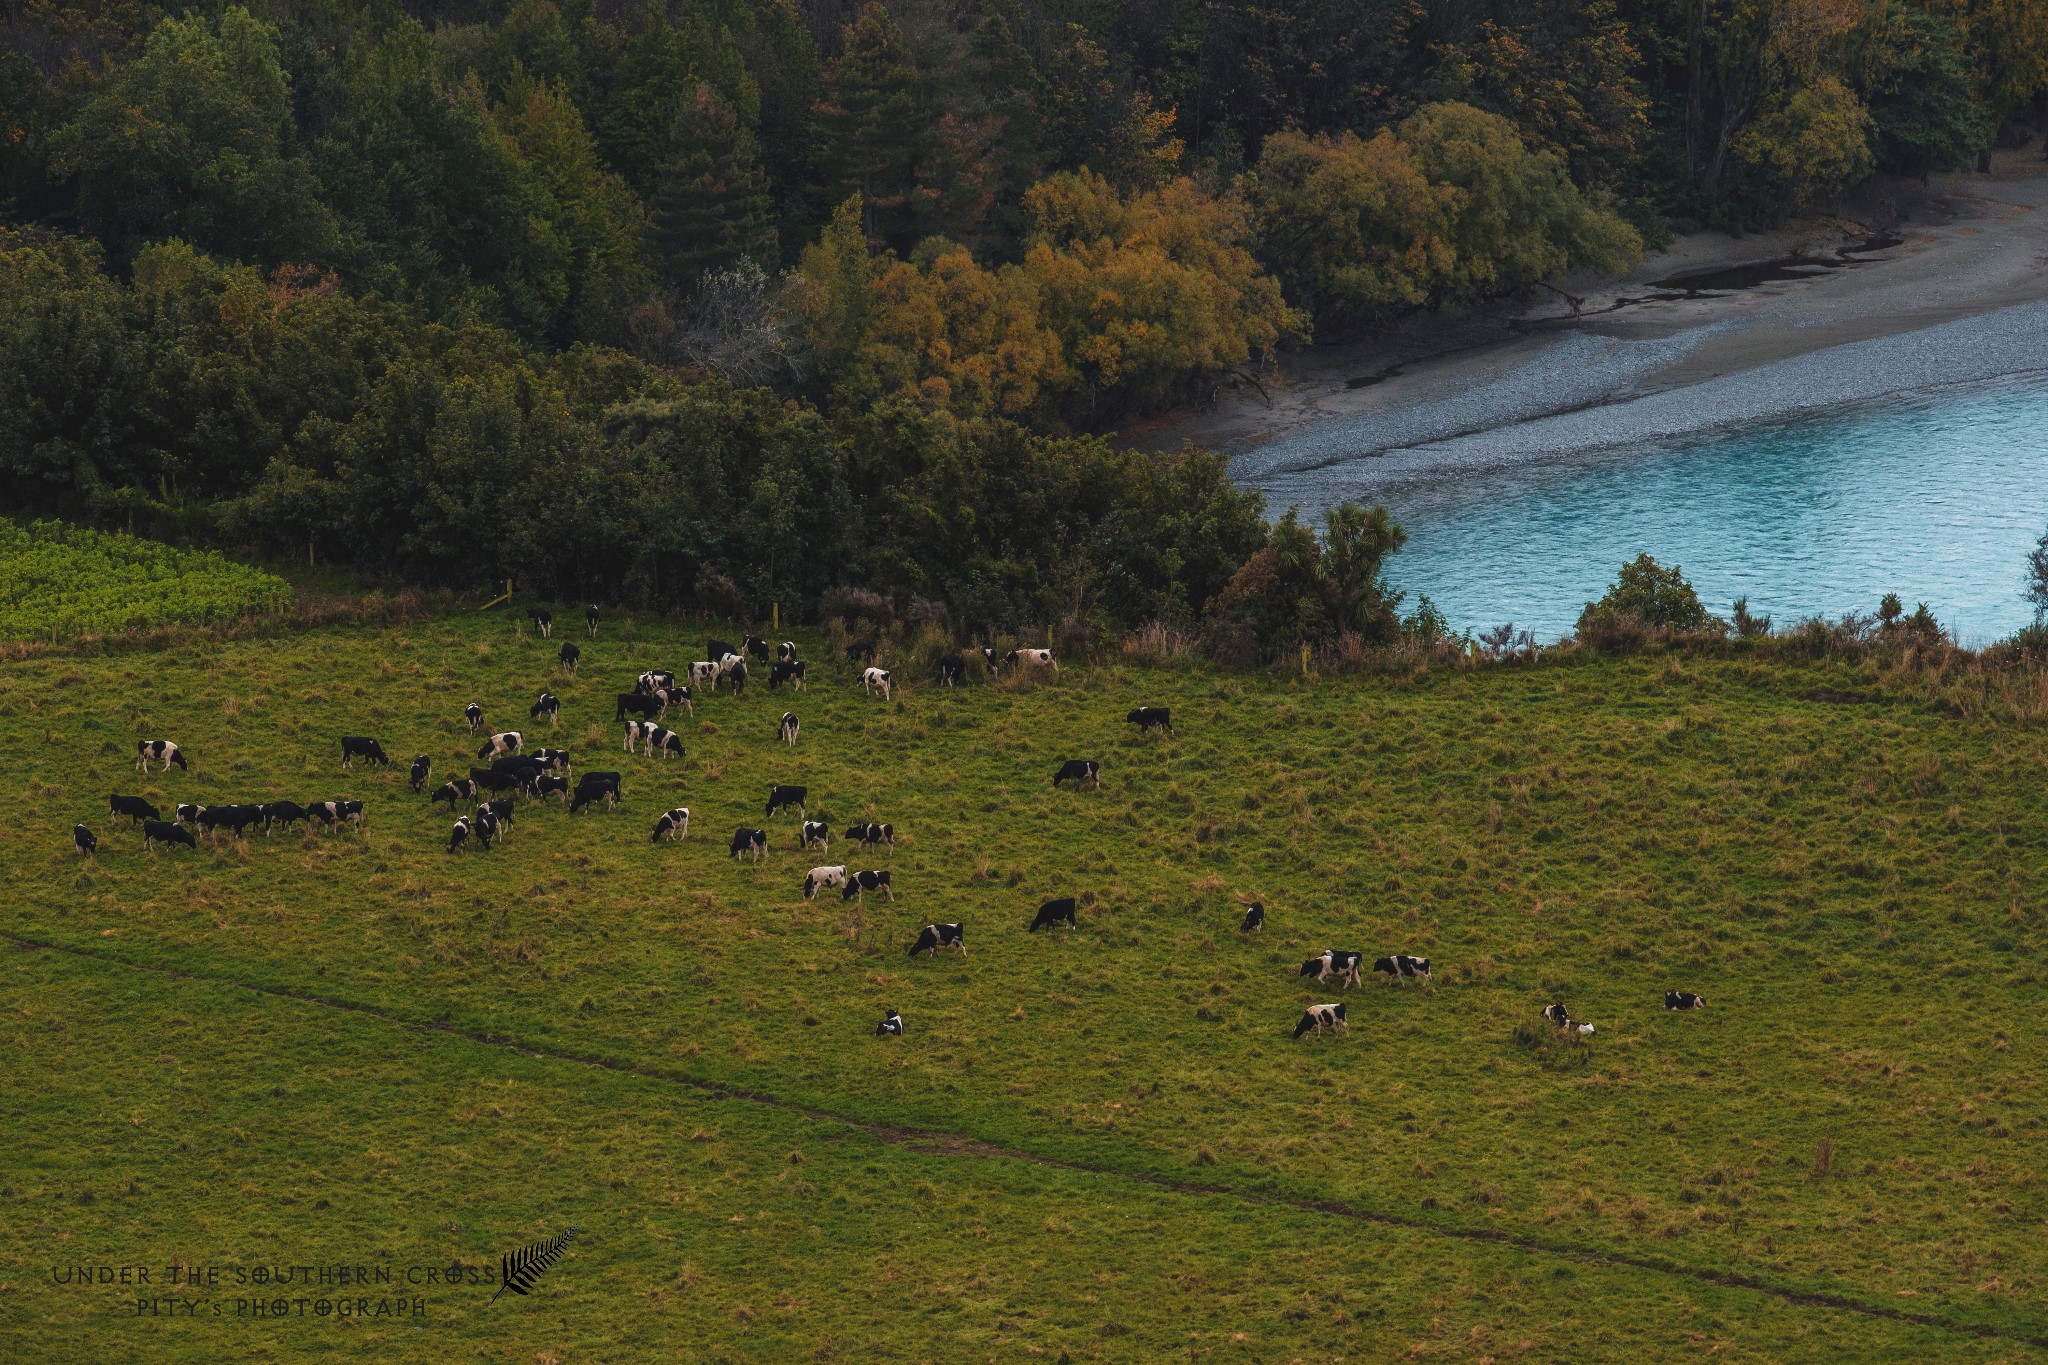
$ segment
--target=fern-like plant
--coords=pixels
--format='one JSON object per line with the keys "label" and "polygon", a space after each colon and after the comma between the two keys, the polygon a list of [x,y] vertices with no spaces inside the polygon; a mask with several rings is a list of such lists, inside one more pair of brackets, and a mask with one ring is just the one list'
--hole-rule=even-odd
{"label": "fern-like plant", "polygon": [[527,1295],[538,1278],[558,1261],[579,1229],[574,1224],[553,1238],[536,1242],[504,1256],[501,1260],[501,1284],[491,1304],[508,1288],[521,1295]]}

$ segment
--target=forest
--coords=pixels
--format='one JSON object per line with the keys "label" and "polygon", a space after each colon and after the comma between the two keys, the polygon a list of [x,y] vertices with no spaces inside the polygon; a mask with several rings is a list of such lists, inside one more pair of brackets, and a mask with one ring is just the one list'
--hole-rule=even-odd
{"label": "forest", "polygon": [[1296,347],[1360,337],[1417,312],[1512,294],[1566,270],[1621,268],[1676,231],[1755,228],[1816,211],[1873,173],[1921,176],[2026,138],[2048,88],[2048,10],[2031,0],[1094,0],[654,0],[312,1],[179,7],[134,0],[7,0],[0,84],[0,492],[12,510],[449,587],[518,579],[522,591],[728,614],[812,614],[828,589],[858,587],[964,631],[1058,623],[1211,625],[1254,654],[1315,636],[1398,633],[1400,600],[1380,576],[1401,535],[1382,513],[1338,508],[1319,526],[1277,521],[1206,452],[1141,456],[1111,439],[1121,422],[1206,400]]}

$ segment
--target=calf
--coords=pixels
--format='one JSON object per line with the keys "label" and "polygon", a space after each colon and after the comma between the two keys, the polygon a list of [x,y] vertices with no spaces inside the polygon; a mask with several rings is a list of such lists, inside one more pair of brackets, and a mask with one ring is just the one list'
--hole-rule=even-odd
{"label": "calf", "polygon": [[781,740],[790,744],[796,744],[799,733],[799,721],[794,713],[785,712],[782,717],[778,732]]}
{"label": "calf", "polygon": [[865,661],[872,664],[875,654],[877,642],[873,639],[852,642],[844,649],[844,657],[850,662]]}
{"label": "calf", "polygon": [[470,825],[467,817],[458,817],[453,824],[447,851],[451,854],[457,853],[467,842],[470,836]]}
{"label": "calf", "polygon": [[1050,928],[1063,921],[1071,927],[1077,928],[1076,912],[1078,903],[1074,897],[1064,897],[1046,902],[1040,906],[1027,932],[1034,933],[1041,928]]}
{"label": "calf", "polygon": [[109,820],[110,826],[118,817],[126,816],[136,823],[149,819],[160,819],[160,810],[144,798],[109,794]]}
{"label": "calf", "polygon": [[550,612],[542,608],[530,608],[528,614],[537,631],[545,638],[551,638],[552,622],[552,617]]}
{"label": "calf", "polygon": [[551,796],[560,796],[566,804],[569,798],[570,786],[568,778],[559,776],[543,776],[534,780],[528,787],[529,794],[537,800],[544,800]]}
{"label": "calf", "polygon": [[267,837],[274,823],[288,829],[292,825],[307,818],[308,813],[305,808],[291,801],[264,802],[261,807],[264,832]]}
{"label": "calf", "polygon": [[551,727],[557,724],[560,705],[558,698],[554,694],[543,691],[538,699],[530,708],[529,719],[538,719],[545,715]]}
{"label": "calf", "polygon": [[597,637],[600,618],[599,608],[595,605],[587,605],[586,610],[586,621],[587,633],[590,638]]}
{"label": "calf", "polygon": [[1292,1035],[1297,1040],[1312,1031],[1320,1035],[1326,1027],[1335,1032],[1348,1032],[1345,1003],[1340,1002],[1308,1006]]}
{"label": "calf", "polygon": [[717,638],[711,638],[706,640],[705,655],[706,660],[715,663],[722,660],[727,656],[737,654],[735,648],[729,643]]}
{"label": "calf", "polygon": [[879,691],[887,701],[891,694],[892,678],[888,671],[877,667],[868,667],[863,671],[862,680],[865,692],[870,696]]}
{"label": "calf", "polygon": [[75,824],[73,831],[74,846],[82,856],[91,856],[97,853],[97,835],[84,824]]}
{"label": "calf", "polygon": [[1100,788],[1099,763],[1089,760],[1067,760],[1059,769],[1052,780],[1056,788],[1062,781],[1074,781],[1077,785],[1086,784],[1091,790]]}
{"label": "calf", "polygon": [[801,826],[800,847],[807,849],[814,847],[821,851],[827,850],[829,843],[829,826],[824,822],[813,822],[805,820]]}
{"label": "calf", "polygon": [[772,817],[778,809],[786,807],[796,807],[802,814],[806,809],[807,787],[773,784],[767,800],[764,818]]}
{"label": "calf", "polygon": [[411,789],[417,794],[422,792],[431,772],[431,759],[425,755],[418,755],[412,762],[409,775]]}
{"label": "calf", "polygon": [[482,726],[484,717],[482,708],[479,703],[473,701],[464,708],[464,716],[470,731],[474,732]]}
{"label": "calf", "polygon": [[797,648],[793,641],[783,641],[777,646],[776,655],[777,662],[794,662],[797,658]]}
{"label": "calf", "polygon": [[753,829],[743,827],[736,830],[732,837],[729,848],[729,857],[737,858],[750,853],[758,863],[765,858],[767,843],[767,834],[765,830]]}
{"label": "calf", "polygon": [[1313,976],[1319,982],[1334,977],[1348,986],[1360,985],[1362,981],[1361,967],[1362,953],[1327,949],[1324,954],[1303,963],[1297,974],[1301,976]]}
{"label": "calf", "polygon": [[1012,650],[1006,657],[1006,662],[1015,670],[1026,666],[1050,668],[1056,676],[1059,670],[1051,649],[1036,648]]}
{"label": "calf", "polygon": [[672,842],[686,836],[690,813],[688,809],[679,807],[665,813],[657,820],[650,837],[650,842],[660,842],[665,838]]}
{"label": "calf", "polygon": [[473,780],[465,778],[454,778],[444,783],[434,794],[430,800],[430,804],[447,801],[453,810],[458,801],[473,801],[477,797],[479,790],[478,784]]}
{"label": "calf", "polygon": [[660,716],[665,709],[665,704],[660,698],[644,693],[616,694],[615,720],[625,721],[629,711],[643,718],[654,718]]}
{"label": "calf", "polygon": [[522,745],[522,735],[518,732],[501,732],[492,735],[479,750],[477,757],[481,760],[503,754],[518,754]]}
{"label": "calf", "polygon": [[938,660],[938,680],[941,686],[956,687],[964,676],[965,666],[964,658],[957,654],[949,654]]}
{"label": "calf", "polygon": [[931,952],[934,956],[940,948],[955,947],[963,958],[966,954],[964,939],[964,923],[957,922],[948,924],[927,924],[909,949],[908,955],[914,957],[921,952]]}
{"label": "calf", "polygon": [[889,1009],[881,1022],[877,1024],[875,1032],[879,1036],[894,1036],[899,1037],[903,1035],[903,1019],[895,1009]]}
{"label": "calf", "polygon": [[743,636],[741,652],[747,657],[752,658],[758,662],[769,662],[769,648],[765,640],[751,634]]}
{"label": "calf", "polygon": [[1425,985],[1430,982],[1430,967],[1428,958],[1397,954],[1377,959],[1373,967],[1374,973],[1387,972],[1391,982],[1397,983],[1412,978],[1421,980]]}
{"label": "calf", "polygon": [[842,889],[842,901],[859,899],[864,905],[864,893],[871,891],[881,891],[893,902],[892,875],[888,870],[864,870],[849,875]]}
{"label": "calf", "polygon": [[343,769],[349,769],[356,758],[388,767],[390,761],[376,739],[366,737],[343,737],[340,741]]}
{"label": "calf", "polygon": [[777,662],[771,666],[768,679],[768,686],[772,691],[786,681],[796,690],[803,690],[805,684],[806,666],[802,661],[792,659]]}
{"label": "calf", "polygon": [[1706,1008],[1706,1002],[1703,996],[1693,992],[1667,991],[1665,998],[1665,1009],[1670,1010],[1694,1010]]}
{"label": "calf", "polygon": [[845,831],[845,838],[856,841],[866,847],[885,847],[893,856],[893,825],[885,823],[865,822],[856,824]]}
{"label": "calf", "polygon": [[159,842],[175,845],[179,844],[196,849],[196,841],[190,831],[178,824],[157,820],[145,820],[142,825],[146,850],[153,850],[154,843]]}
{"label": "calf", "polygon": [[152,762],[161,761],[165,772],[174,765],[183,770],[189,770],[189,766],[178,745],[168,740],[144,740],[138,742],[135,767],[146,774]]}
{"label": "calf", "polygon": [[802,898],[808,901],[815,898],[817,891],[823,888],[842,888],[846,885],[847,871],[844,865],[813,867],[806,875],[801,890]]}
{"label": "calf", "polygon": [[1261,902],[1254,902],[1247,910],[1239,929],[1240,934],[1249,934],[1262,931],[1265,920],[1265,908]]}
{"label": "calf", "polygon": [[573,676],[576,672],[580,661],[580,650],[574,643],[565,643],[561,648],[558,654],[558,661],[565,670]]}
{"label": "calf", "polygon": [[1169,736],[1174,733],[1171,721],[1170,708],[1147,706],[1140,706],[1127,713],[1126,722],[1138,725],[1142,733],[1148,733],[1155,728],[1163,729]]}

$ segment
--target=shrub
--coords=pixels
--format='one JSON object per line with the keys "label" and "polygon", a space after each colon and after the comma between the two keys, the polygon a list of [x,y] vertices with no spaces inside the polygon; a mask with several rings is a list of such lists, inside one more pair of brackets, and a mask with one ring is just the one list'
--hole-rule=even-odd
{"label": "shrub", "polygon": [[[1598,648],[1602,639],[1610,644],[1641,643],[1635,637],[1652,631],[1689,632],[1707,629],[1713,622],[1700,603],[1692,585],[1683,577],[1681,566],[1662,567],[1646,552],[1622,567],[1614,584],[1599,602],[1588,603],[1577,624],[1581,641]],[[1634,626],[1622,618],[1634,618]]]}
{"label": "shrub", "polygon": [[897,618],[893,602],[886,594],[856,587],[835,586],[825,590],[820,599],[820,614],[823,619],[841,619],[850,623],[863,620],[877,626],[893,624]]}
{"label": "shrub", "polygon": [[1750,613],[1746,596],[1735,599],[1731,608],[1731,622],[1738,636],[1745,639],[1768,635],[1771,629],[1772,620],[1768,615],[1758,616]]}

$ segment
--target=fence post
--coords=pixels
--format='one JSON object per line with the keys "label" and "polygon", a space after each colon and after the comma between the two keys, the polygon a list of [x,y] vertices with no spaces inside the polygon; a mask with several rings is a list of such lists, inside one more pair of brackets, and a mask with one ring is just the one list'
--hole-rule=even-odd
{"label": "fence post", "polygon": [[778,634],[780,629],[779,622],[779,602],[772,604],[772,630]]}

